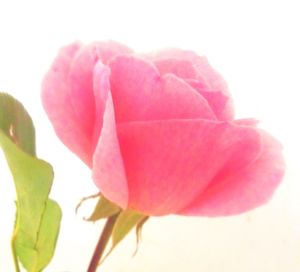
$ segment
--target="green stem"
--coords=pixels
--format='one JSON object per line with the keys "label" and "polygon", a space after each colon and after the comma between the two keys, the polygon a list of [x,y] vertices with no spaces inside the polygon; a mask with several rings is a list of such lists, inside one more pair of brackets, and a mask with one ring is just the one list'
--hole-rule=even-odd
{"label": "green stem", "polygon": [[94,251],[93,256],[90,262],[87,272],[96,272],[97,268],[105,249],[108,242],[112,233],[114,225],[116,221],[119,214],[119,213],[116,214],[108,218],[106,222],[97,244]]}
{"label": "green stem", "polygon": [[11,249],[14,263],[15,271],[16,272],[20,272],[20,269],[18,261],[16,252],[15,247],[15,239],[16,237],[14,233],[11,239]]}

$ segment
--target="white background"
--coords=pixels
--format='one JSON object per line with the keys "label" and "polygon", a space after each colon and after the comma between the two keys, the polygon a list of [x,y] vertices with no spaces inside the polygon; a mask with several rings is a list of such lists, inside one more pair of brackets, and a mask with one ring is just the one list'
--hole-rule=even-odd
{"label": "white background", "polygon": [[[299,143],[300,89],[300,15],[299,1],[254,0],[250,1],[187,1],[146,0],[66,1],[61,0],[41,1],[12,1],[0,0],[0,89],[13,95],[23,103],[33,117],[37,132],[37,150],[40,157],[49,161],[55,169],[56,177],[51,196],[61,204],[64,215],[56,255],[46,271],[51,272],[85,272],[103,223],[92,224],[84,222],[81,218],[89,213],[88,204],[79,215],[75,215],[74,208],[81,197],[98,192],[90,177],[90,171],[71,153],[57,139],[41,106],[40,97],[40,86],[42,78],[60,47],[75,40],[90,41],[113,39],[124,43],[140,52],[171,46],[190,49],[207,56],[214,67],[222,73],[228,83],[235,101],[237,117],[254,117],[263,121],[260,126],[275,135],[284,144],[287,169],[284,181],[268,205],[239,216],[213,219],[172,216],[151,219],[145,226],[142,244],[136,257],[130,258],[136,246],[133,234],[117,249],[98,271],[109,272],[154,272],[158,271],[173,272],[224,272],[300,272],[300,147]],[[0,160],[0,272],[14,271],[8,243],[14,216],[14,189],[3,156]]]}

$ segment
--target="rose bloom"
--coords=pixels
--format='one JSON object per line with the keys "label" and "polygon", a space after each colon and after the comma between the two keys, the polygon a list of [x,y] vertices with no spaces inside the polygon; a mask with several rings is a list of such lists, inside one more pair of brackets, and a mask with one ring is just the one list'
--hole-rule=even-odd
{"label": "rose bloom", "polygon": [[211,67],[206,58],[189,51],[177,49],[170,49],[148,54],[137,54],[123,44],[108,42],[96,42],[87,46],[77,43],[62,48],[44,79],[41,100],[58,136],[64,144],[91,168],[94,182],[104,196],[124,209],[130,208],[148,215],[158,215],[173,214],[207,216],[222,216],[238,214],[254,208],[267,202],[282,179],[284,172],[284,164],[281,144],[266,132],[256,127],[256,121],[252,119],[235,120],[232,101],[225,82],[219,74]]}

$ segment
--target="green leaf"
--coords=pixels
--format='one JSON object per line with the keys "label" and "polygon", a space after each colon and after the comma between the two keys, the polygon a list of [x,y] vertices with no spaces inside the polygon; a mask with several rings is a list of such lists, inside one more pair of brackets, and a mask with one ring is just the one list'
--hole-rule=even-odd
{"label": "green leaf", "polygon": [[37,264],[37,268],[42,268],[46,267],[52,258],[54,254],[56,243],[58,236],[60,224],[61,219],[62,215],[60,207],[54,200],[48,199],[46,205],[42,219],[36,244],[36,248],[38,253]]}
{"label": "green leaf", "polygon": [[100,196],[100,197],[94,210],[92,214],[89,218],[85,219],[88,221],[92,221],[94,222],[101,219],[109,217],[121,211],[121,208],[116,205],[107,199],[103,196]]}
{"label": "green leaf", "polygon": [[26,111],[22,104],[9,95],[4,93],[0,93],[0,128],[6,135],[8,137],[24,151],[34,156],[35,156],[35,132],[32,120],[28,113]]}
{"label": "green leaf", "polygon": [[[53,171],[51,165],[35,157],[35,148],[34,131],[31,119],[21,104],[13,98],[11,96],[0,94],[0,145],[3,150],[13,177],[15,185],[17,197],[17,214],[15,226],[12,238],[12,245],[15,262],[20,261],[28,272],[37,272],[42,270],[50,261],[53,255],[58,234],[61,218],[61,210],[57,203],[48,198],[53,180]],[[16,270],[18,271],[18,265],[16,262]]]}

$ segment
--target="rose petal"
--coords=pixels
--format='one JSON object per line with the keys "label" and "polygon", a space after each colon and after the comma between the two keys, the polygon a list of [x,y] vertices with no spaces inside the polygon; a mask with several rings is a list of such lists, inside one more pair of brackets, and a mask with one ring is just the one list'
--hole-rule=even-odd
{"label": "rose petal", "polygon": [[51,121],[58,136],[66,146],[80,157],[86,164],[91,165],[92,152],[90,142],[87,136],[82,131],[77,121],[71,103],[70,105],[69,87],[67,83],[67,78],[71,61],[80,48],[79,43],[75,43],[61,49],[51,68],[44,78],[42,88],[42,99],[43,105]]}
{"label": "rose petal", "polygon": [[198,71],[207,82],[212,90],[219,90],[224,92],[228,94],[227,85],[222,76],[213,69],[210,65],[206,57],[200,56],[193,52],[193,51],[177,49],[175,48],[168,49],[162,50],[151,55],[150,58],[155,62],[163,60],[176,60],[176,59],[180,61],[184,60],[189,62],[193,64],[198,70]]}
{"label": "rose petal", "polygon": [[103,117],[105,109],[106,100],[107,100],[108,93],[110,90],[110,84],[109,79],[110,73],[110,69],[100,61],[98,61],[94,68],[93,75],[93,91],[95,103],[95,122],[93,132],[93,147],[95,148],[99,138],[103,123]]}
{"label": "rose petal", "polygon": [[112,57],[122,54],[127,54],[131,52],[128,48],[120,44],[113,42],[98,42],[87,46],[85,46],[78,52],[73,60],[69,74],[68,80],[70,85],[70,92],[71,102],[75,111],[78,122],[81,126],[83,131],[86,133],[87,137],[91,137],[93,133],[95,118],[95,103],[93,89],[93,75],[94,67],[99,60],[106,65]]}
{"label": "rose petal", "polygon": [[119,142],[127,176],[129,195],[129,207],[148,214],[159,215],[174,213],[184,208],[203,191],[220,171],[227,172],[233,172],[250,163],[256,158],[260,150],[260,135],[253,128],[235,126],[228,123],[203,120],[170,120],[166,121],[138,122],[126,123],[117,125]]}
{"label": "rose petal", "polygon": [[162,74],[168,73],[172,73],[184,79],[202,95],[206,98],[219,120],[232,120],[234,115],[232,101],[226,84],[221,75],[212,68],[205,57],[202,57],[191,51],[175,49],[166,49],[151,55],[147,55],[147,58],[151,60],[158,68]]}
{"label": "rose petal", "polygon": [[110,63],[111,73],[110,81],[113,99],[115,107],[116,117],[117,123],[133,121],[158,120],[182,118],[190,119],[191,118],[197,118],[216,119],[206,100],[187,84],[182,80],[170,74],[161,77],[155,67],[150,63],[134,56],[119,56]]}
{"label": "rose petal", "polygon": [[[171,59],[159,59],[155,61],[154,60],[155,67],[156,66],[162,76],[163,75],[169,73],[171,73],[183,79],[194,79],[198,77],[198,73],[196,69],[193,64],[189,61],[185,60]],[[203,84],[207,84],[203,78]]]}
{"label": "rose petal", "polygon": [[95,183],[99,188],[101,192],[104,196],[124,209],[127,207],[128,197],[127,181],[118,141],[115,124],[115,119],[112,98],[109,92],[108,95],[103,121],[103,125],[99,141],[94,153],[93,160],[93,179]]}
{"label": "rose petal", "polygon": [[233,116],[233,109],[229,96],[224,94],[224,92],[222,91],[211,90],[207,82],[199,73],[194,65],[190,62],[186,60],[170,59],[160,59],[154,62],[160,73],[162,75],[171,73],[183,79],[191,86],[201,94],[207,101],[209,105],[219,120],[231,120]]}
{"label": "rose petal", "polygon": [[216,118],[214,114],[206,100],[201,96],[192,88],[182,80],[171,74],[167,74],[162,77],[163,88],[162,92],[157,95],[153,96],[153,103],[151,107],[149,119],[163,120],[168,119],[190,119],[199,118],[215,120]]}
{"label": "rose petal", "polygon": [[203,88],[202,83],[197,80],[186,80],[188,84],[189,84],[203,96],[208,102],[210,106],[219,120],[226,121],[231,120],[233,116],[233,109],[232,102],[228,96],[226,95],[221,91],[215,91],[207,90],[204,86]]}
{"label": "rose petal", "polygon": [[259,121],[259,120],[252,118],[245,118],[243,119],[238,119],[233,121],[236,125],[245,126],[249,126],[256,127],[258,125]]}
{"label": "rose petal", "polygon": [[223,173],[217,176],[204,192],[198,195],[196,199],[179,213],[186,215],[217,216],[225,216],[238,214],[257,207],[266,203],[271,197],[278,186],[284,174],[284,162],[282,154],[282,146],[273,137],[262,131],[260,131],[262,138],[262,151],[259,157],[252,163],[246,167],[241,168],[240,170],[229,173]]}

